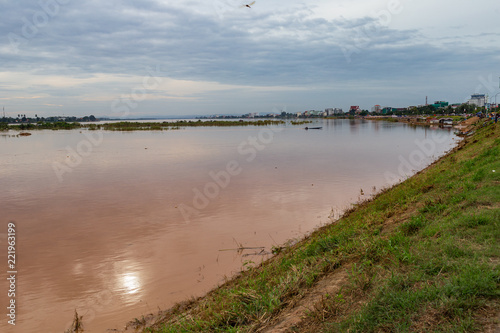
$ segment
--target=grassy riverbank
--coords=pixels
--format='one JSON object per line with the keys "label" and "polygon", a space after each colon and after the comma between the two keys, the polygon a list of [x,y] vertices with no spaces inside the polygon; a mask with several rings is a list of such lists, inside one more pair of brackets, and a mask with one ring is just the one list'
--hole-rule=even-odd
{"label": "grassy riverbank", "polygon": [[455,150],[415,176],[398,185],[379,194],[374,200],[362,203],[348,212],[337,222],[317,230],[309,237],[290,247],[274,249],[279,254],[259,266],[248,270],[201,298],[185,302],[155,316],[134,321],[138,325],[146,323],[145,332],[366,332],[442,331],[469,332],[491,328],[500,313],[500,249],[500,125],[480,121],[474,135],[466,139]]}

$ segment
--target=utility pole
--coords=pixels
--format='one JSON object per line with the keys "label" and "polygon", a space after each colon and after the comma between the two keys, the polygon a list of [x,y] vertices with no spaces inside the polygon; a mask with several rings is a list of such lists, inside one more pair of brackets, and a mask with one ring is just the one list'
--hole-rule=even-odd
{"label": "utility pole", "polygon": [[[497,115],[500,109],[498,106],[497,101],[497,97],[500,93],[500,92],[496,94],[495,97],[495,106],[497,110]],[[500,76],[499,78],[499,90],[500,88]]]}

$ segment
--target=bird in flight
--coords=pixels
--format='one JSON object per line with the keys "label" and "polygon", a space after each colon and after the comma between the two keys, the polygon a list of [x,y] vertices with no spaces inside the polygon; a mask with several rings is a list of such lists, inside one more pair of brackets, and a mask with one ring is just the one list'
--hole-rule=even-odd
{"label": "bird in flight", "polygon": [[240,7],[246,7],[250,8],[252,8],[250,7],[254,5],[256,1],[254,1],[248,4],[243,5]]}

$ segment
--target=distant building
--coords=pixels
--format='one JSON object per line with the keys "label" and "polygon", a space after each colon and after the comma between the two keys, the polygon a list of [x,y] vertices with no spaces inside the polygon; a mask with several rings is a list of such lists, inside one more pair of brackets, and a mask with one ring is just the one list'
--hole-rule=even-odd
{"label": "distant building", "polygon": [[444,101],[435,101],[434,104],[432,104],[436,109],[443,108],[449,105],[449,103]]}
{"label": "distant building", "polygon": [[381,113],[382,109],[383,108],[379,105],[376,105],[372,107],[372,112],[379,113]]}
{"label": "distant building", "polygon": [[303,116],[307,117],[310,116],[318,116],[322,115],[323,112],[322,111],[312,110],[306,110],[308,111],[304,111]]}
{"label": "distant building", "polygon": [[487,98],[485,94],[473,94],[472,96],[471,94],[471,99],[468,100],[468,104],[473,104],[477,106],[478,107],[484,107],[487,102]]}
{"label": "distant building", "polygon": [[389,106],[385,106],[387,107],[383,107],[381,112],[383,113],[381,114],[386,114],[388,113],[397,111],[396,109]]}
{"label": "distant building", "polygon": [[351,106],[349,111],[350,115],[351,113],[352,115],[361,113],[361,110],[359,106]]}
{"label": "distant building", "polygon": [[343,112],[342,108],[328,108],[324,110],[327,116],[343,114]]}

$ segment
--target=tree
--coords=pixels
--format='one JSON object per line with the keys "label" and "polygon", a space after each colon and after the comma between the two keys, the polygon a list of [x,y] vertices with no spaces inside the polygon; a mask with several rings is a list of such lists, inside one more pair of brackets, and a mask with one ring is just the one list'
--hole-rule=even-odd
{"label": "tree", "polygon": [[457,112],[460,113],[472,113],[474,111],[475,107],[476,106],[467,103],[463,103],[465,104],[461,104],[458,108],[457,106]]}

